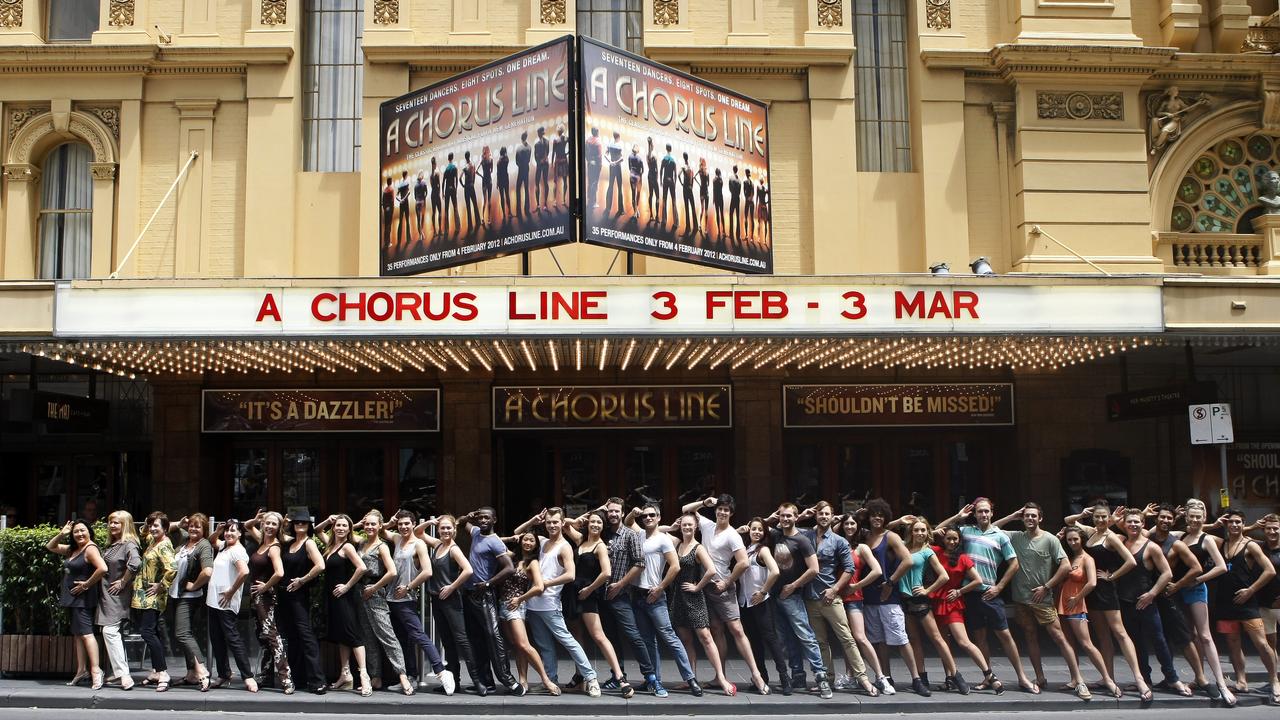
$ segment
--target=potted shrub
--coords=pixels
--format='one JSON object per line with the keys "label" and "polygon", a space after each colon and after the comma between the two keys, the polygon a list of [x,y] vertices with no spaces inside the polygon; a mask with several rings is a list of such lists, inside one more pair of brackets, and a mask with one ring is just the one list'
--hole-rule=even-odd
{"label": "potted shrub", "polygon": [[11,527],[0,531],[0,553],[4,553],[0,570],[0,601],[4,609],[2,632],[0,636],[0,672],[7,674],[71,674],[75,667],[74,641],[67,633],[67,612],[58,605],[62,576],[62,558],[47,551],[45,545],[61,529],[48,524],[31,527]]}

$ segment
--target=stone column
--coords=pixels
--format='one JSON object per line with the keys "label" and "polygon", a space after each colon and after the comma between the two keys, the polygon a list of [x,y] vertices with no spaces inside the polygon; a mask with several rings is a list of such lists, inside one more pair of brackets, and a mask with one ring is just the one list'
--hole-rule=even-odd
{"label": "stone column", "polygon": [[644,46],[685,46],[694,44],[688,0],[643,0]]}
{"label": "stone column", "polygon": [[300,84],[301,64],[296,61],[286,65],[252,65],[248,68],[246,85],[247,125],[244,250],[243,262],[245,276],[286,277],[294,275],[296,238],[295,205],[298,173],[301,168],[301,144],[297,142],[279,142],[280,138],[296,137],[302,126],[302,101],[296,94]]}
{"label": "stone column", "polygon": [[460,378],[441,378],[442,496],[449,507],[470,509],[497,501],[492,470],[493,463],[491,378],[474,373]]}
{"label": "stone column", "polygon": [[770,44],[770,35],[765,19],[764,5],[763,0],[730,0],[729,13],[730,17],[729,26],[729,31],[726,43],[731,46],[764,46]]}
{"label": "stone column", "polygon": [[44,37],[45,30],[42,26],[42,0],[16,0],[0,8],[0,45],[40,45],[45,42]]}
{"label": "stone column", "polygon": [[1208,0],[1208,11],[1213,42],[1213,52],[1231,54],[1239,53],[1248,32],[1249,20],[1252,10],[1247,0]]}
{"label": "stone column", "polygon": [[[142,170],[141,165],[141,100],[122,100],[120,111],[119,163],[116,182],[116,227],[117,237],[111,263],[113,270],[117,267],[135,240],[141,227],[138,216],[138,212]],[[136,276],[137,256],[136,250],[119,272],[123,277]]]}
{"label": "stone column", "polygon": [[200,155],[191,165],[176,191],[174,275],[178,277],[208,276],[208,247],[204,241],[209,219],[213,180],[212,175],[212,158],[214,113],[218,103],[217,99],[187,99],[173,102],[179,113],[179,149],[175,174],[186,164],[193,150]]}
{"label": "stone column", "polygon": [[859,240],[857,228],[858,206],[857,193],[851,190],[858,187],[857,160],[857,134],[855,130],[855,70],[852,62],[843,66],[811,66],[808,75],[808,86],[812,173],[810,178],[802,178],[812,198],[813,237],[844,238],[842,242],[812,242],[814,267],[825,273],[865,272],[880,250]]}
{"label": "stone column", "polygon": [[248,46],[295,46],[295,30],[299,24],[301,9],[301,0],[250,0],[250,27],[245,33],[244,44]]}
{"label": "stone column", "polygon": [[149,0],[99,0],[100,5],[99,20],[99,29],[91,35],[91,44],[153,44],[155,41],[149,33],[148,10]]}
{"label": "stone column", "polygon": [[183,0],[182,28],[160,28],[166,32],[173,32],[177,29],[178,33],[173,39],[173,45],[220,45],[222,39],[216,28],[217,0]]}
{"label": "stone column", "polygon": [[536,45],[549,41],[566,34],[573,34],[576,30],[576,0],[528,0],[530,21],[530,26],[525,32],[525,44]]}
{"label": "stone column", "polygon": [[903,269],[924,272],[935,263],[946,262],[954,269],[964,268],[969,261],[968,215],[964,120],[965,80],[963,70],[926,70],[921,73],[920,94],[921,179],[924,213],[924,267]]}
{"label": "stone column", "polygon": [[37,205],[40,193],[40,167],[25,163],[12,163],[4,165],[5,185],[5,229],[2,265],[3,271],[2,277],[7,280],[28,280],[36,277],[36,260],[38,252],[38,244],[35,234],[35,220],[38,210]]}
{"label": "stone column", "polygon": [[804,38],[804,47],[829,47],[854,48],[852,4],[851,0],[804,0],[807,10],[808,23]]}
{"label": "stone column", "polygon": [[1163,43],[1185,52],[1193,51],[1200,32],[1200,21],[1203,11],[1201,4],[1192,0],[1161,0],[1160,21]]}
{"label": "stone column", "polygon": [[488,24],[488,0],[452,0],[452,23],[447,42],[452,45],[482,45],[491,43],[492,37]]}
{"label": "stone column", "polygon": [[91,260],[90,276],[96,278],[104,278],[110,275],[113,269],[114,248],[116,164],[109,162],[91,162],[92,185]]}
{"label": "stone column", "polygon": [[[1132,11],[1132,0],[1120,0],[1073,2],[1063,2],[1059,0],[1009,0],[1011,25],[1016,33],[1016,42],[1037,45],[1046,43],[1068,45],[1118,45],[1141,46],[1144,42],[1133,32]],[[1153,0],[1137,0],[1141,2],[1150,2]]]}
{"label": "stone column", "polygon": [[365,4],[364,21],[363,44],[370,46],[397,45],[414,45],[414,33],[411,24],[410,0],[370,0]]}
{"label": "stone column", "polygon": [[1014,216],[1014,204],[1012,200],[1010,138],[1010,129],[1016,121],[1015,113],[1016,105],[1012,102],[994,102],[990,106],[994,125],[998,173],[996,181],[996,190],[1000,195],[1001,219],[1001,236],[1006,247],[1006,261],[1010,262],[1022,252],[1022,243],[1014,238],[1013,229],[1021,224]]}

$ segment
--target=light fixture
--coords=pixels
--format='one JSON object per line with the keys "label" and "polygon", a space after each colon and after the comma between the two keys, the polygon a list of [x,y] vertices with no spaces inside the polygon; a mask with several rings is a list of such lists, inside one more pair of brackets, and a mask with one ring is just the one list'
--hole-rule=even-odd
{"label": "light fixture", "polygon": [[981,256],[970,263],[969,267],[974,275],[987,276],[992,276],[996,274],[990,265],[987,257]]}
{"label": "light fixture", "polygon": [[951,274],[950,272],[949,263],[943,262],[930,266],[929,270],[932,275],[947,275]]}

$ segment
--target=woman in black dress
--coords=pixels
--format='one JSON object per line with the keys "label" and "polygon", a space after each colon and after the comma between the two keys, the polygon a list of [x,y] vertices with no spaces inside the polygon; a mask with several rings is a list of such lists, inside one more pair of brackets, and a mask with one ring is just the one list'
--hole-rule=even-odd
{"label": "woman in black dress", "polygon": [[1276,657],[1266,638],[1257,593],[1267,586],[1276,573],[1260,544],[1243,534],[1244,516],[1239,510],[1230,509],[1223,513],[1220,520],[1227,530],[1220,550],[1228,570],[1218,578],[1213,609],[1216,629],[1226,639],[1236,677],[1235,689],[1238,694],[1248,692],[1246,662],[1240,635],[1247,634],[1257,650],[1259,658],[1266,671],[1264,676],[1270,687],[1272,704],[1280,704],[1280,682],[1277,678]]}
{"label": "woman in black dress", "polygon": [[[107,566],[86,521],[74,520],[66,523],[59,534],[52,538],[46,546],[48,550],[64,557],[64,569],[59,606],[69,609],[71,634],[75,637],[76,673],[68,685],[75,685],[87,677],[91,680],[92,690],[102,689],[104,678],[99,662],[99,651],[93,628],[98,596],[98,584],[107,571]],[[68,543],[59,542],[64,537],[68,538]]]}
{"label": "woman in black dress", "polygon": [[710,629],[708,609],[702,591],[706,584],[716,577],[716,571],[707,550],[696,540],[698,524],[696,515],[690,513],[681,516],[678,525],[680,540],[676,548],[680,569],[669,595],[671,621],[681,639],[689,658],[691,667],[696,671],[696,649],[692,638],[696,635],[715,673],[715,680],[729,697],[736,694],[736,686],[724,676],[722,663]]}
{"label": "woman in black dress", "polygon": [[325,561],[311,537],[312,519],[306,511],[296,511],[289,516],[293,538],[281,552],[284,577],[281,582],[285,589],[280,598],[280,630],[286,641],[289,660],[295,686],[309,687],[314,694],[323,695],[327,690],[327,683],[320,664],[320,652],[310,617],[309,584],[325,570]]}
{"label": "woman in black dress", "polygon": [[[363,635],[359,621],[358,594],[351,591],[358,586],[367,569],[352,541],[352,520],[346,515],[332,515],[316,528],[326,542],[325,563],[325,578],[332,590],[326,597],[328,624],[328,640],[338,645],[341,671],[337,680],[329,689],[348,690],[353,688],[354,682],[350,670],[350,659],[354,654],[360,680],[360,694],[366,698],[372,694],[371,680],[367,672]],[[326,535],[323,531],[332,526],[332,532]]]}
{"label": "woman in black dress", "polygon": [[[574,600],[584,626],[613,673],[612,679],[600,685],[606,690],[619,689],[624,699],[634,696],[634,689],[627,680],[620,666],[615,649],[603,629],[600,612],[601,605],[605,603],[605,587],[611,578],[611,566],[608,554],[608,545],[601,538],[606,519],[602,511],[596,510],[572,523],[564,523],[564,534],[572,542],[577,543],[576,566],[576,578],[572,585]],[[579,531],[574,524],[585,522],[585,533]]]}

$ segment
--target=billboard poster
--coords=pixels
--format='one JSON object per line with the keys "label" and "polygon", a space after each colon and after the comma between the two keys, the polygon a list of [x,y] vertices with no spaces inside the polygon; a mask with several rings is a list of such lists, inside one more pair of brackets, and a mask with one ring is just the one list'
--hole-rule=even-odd
{"label": "billboard poster", "polygon": [[573,241],[574,186],[573,131],[573,37],[562,37],[381,104],[379,130],[379,223],[380,275],[410,275]]}
{"label": "billboard poster", "polygon": [[583,241],[746,273],[773,272],[767,105],[636,55],[582,37],[579,41],[582,147]]}

